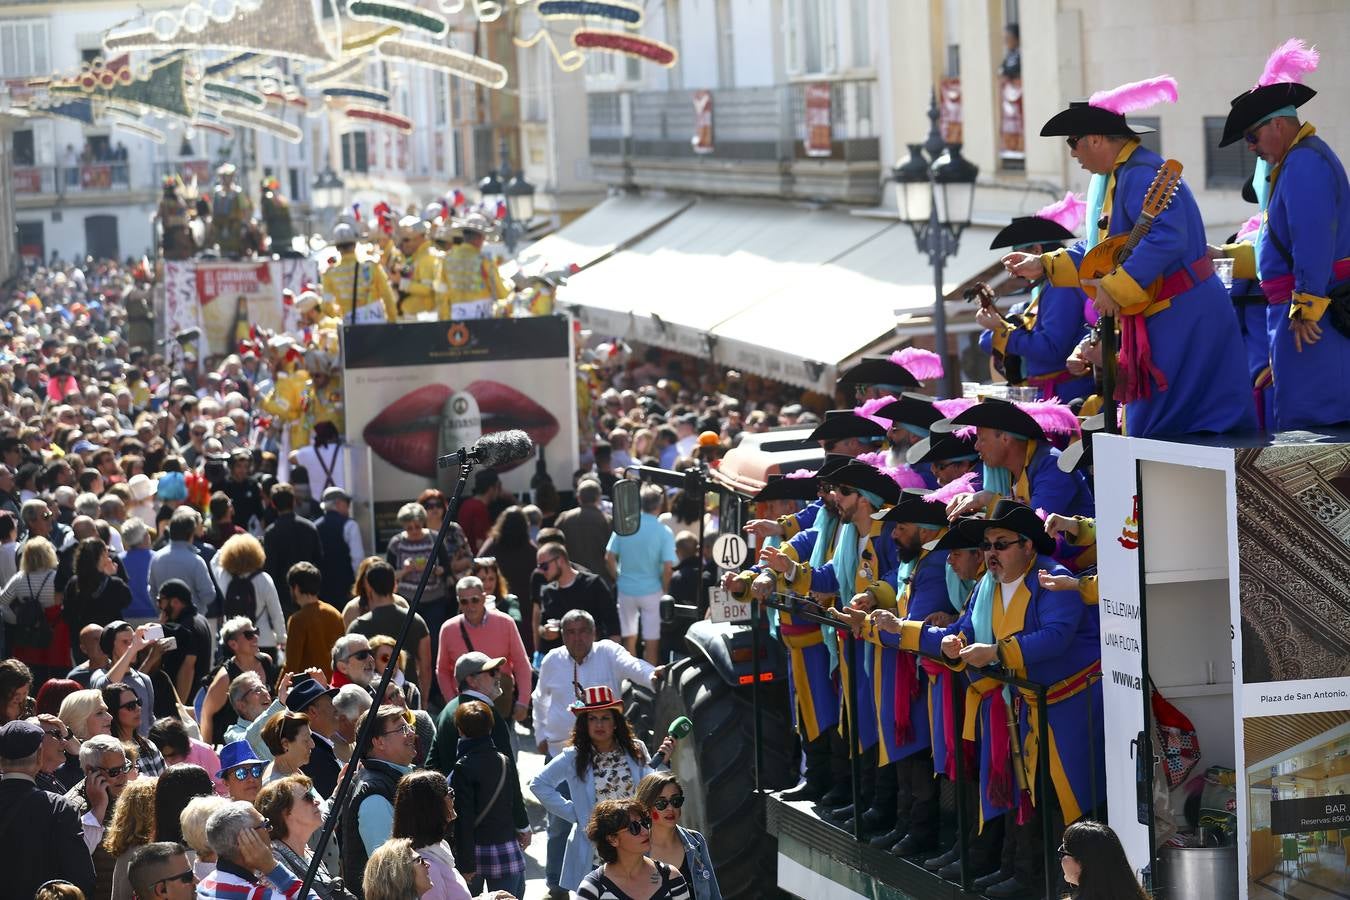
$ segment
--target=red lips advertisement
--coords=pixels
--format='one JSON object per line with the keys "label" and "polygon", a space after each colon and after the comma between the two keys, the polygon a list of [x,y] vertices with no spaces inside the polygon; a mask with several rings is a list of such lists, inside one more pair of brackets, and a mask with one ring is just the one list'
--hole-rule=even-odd
{"label": "red lips advertisement", "polygon": [[507,492],[527,495],[542,451],[545,467],[556,485],[566,488],[579,462],[575,429],[575,384],[570,330],[564,317],[552,316],[538,318],[352,326],[344,330],[346,417],[347,439],[353,455],[355,496],[372,498],[377,546],[397,529],[396,510],[430,486],[451,494],[459,468],[438,466],[438,459],[495,431],[524,430],[536,447],[535,457],[498,470]]}

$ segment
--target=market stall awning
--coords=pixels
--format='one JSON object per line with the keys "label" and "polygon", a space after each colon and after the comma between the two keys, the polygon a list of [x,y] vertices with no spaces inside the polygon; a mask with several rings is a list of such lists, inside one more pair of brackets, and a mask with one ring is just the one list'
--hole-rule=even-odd
{"label": "market stall awning", "polygon": [[[897,312],[921,312],[933,302],[932,272],[926,257],[917,253],[911,231],[893,220],[853,216],[845,212],[796,207],[783,203],[700,200],[649,234],[572,279],[559,293],[559,302],[597,332],[713,359],[720,364],[815,390],[832,391],[838,364],[894,330]],[[944,286],[950,292],[990,261],[986,234],[977,229],[963,241],[966,251],[948,261]]]}
{"label": "market stall awning", "polygon": [[584,269],[660,227],[689,207],[694,201],[690,198],[625,194],[609,197],[565,227],[527,247],[520,254],[519,265],[522,270],[529,272],[558,270],[574,265]]}

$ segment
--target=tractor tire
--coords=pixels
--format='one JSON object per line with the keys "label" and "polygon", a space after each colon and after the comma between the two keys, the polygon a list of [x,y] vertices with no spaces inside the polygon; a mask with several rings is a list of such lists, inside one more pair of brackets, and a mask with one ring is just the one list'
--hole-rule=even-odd
{"label": "tractor tire", "polygon": [[655,703],[655,694],[649,684],[640,683],[625,679],[621,686],[621,696],[624,715],[631,727],[635,737],[646,746],[649,754],[654,753],[664,735],[659,738],[654,733]]}
{"label": "tractor tire", "polygon": [[[766,831],[763,798],[754,792],[754,712],[750,689],[729,686],[706,660],[697,656],[682,660],[671,668],[655,700],[655,735],[662,737],[673,720],[685,715],[695,724],[691,733],[676,744],[669,764],[681,783],[685,796],[681,824],[704,833],[722,894],[726,899],[778,897],[777,884],[776,838]],[[797,781],[797,768],[790,752],[795,745],[786,689],[782,683],[764,683],[760,692],[764,768],[760,785],[769,791],[792,787]]]}

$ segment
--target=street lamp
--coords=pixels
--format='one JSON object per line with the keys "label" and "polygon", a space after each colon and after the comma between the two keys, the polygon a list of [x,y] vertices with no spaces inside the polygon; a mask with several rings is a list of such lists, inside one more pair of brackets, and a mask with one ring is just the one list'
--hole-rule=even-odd
{"label": "street lamp", "polygon": [[960,155],[960,144],[944,144],[937,126],[939,115],[935,94],[931,98],[928,114],[930,129],[924,144],[908,144],[909,158],[896,165],[893,170],[900,218],[912,228],[919,251],[926,254],[934,270],[934,321],[936,348],[943,361],[945,393],[955,397],[959,378],[948,349],[943,283],[943,270],[947,258],[958,251],[960,234],[971,222],[978,167]]}
{"label": "street lamp", "polygon": [[485,202],[499,199],[504,202],[505,216],[502,221],[502,240],[510,254],[514,255],[521,238],[525,236],[534,214],[534,202],[535,186],[525,179],[524,173],[515,171],[511,166],[508,141],[504,137],[500,143],[501,165],[499,169],[491,171],[479,181],[479,190]]}
{"label": "street lamp", "polygon": [[331,167],[327,167],[318,174],[312,185],[312,195],[313,205],[324,211],[336,210],[341,206],[344,196],[345,184]]}

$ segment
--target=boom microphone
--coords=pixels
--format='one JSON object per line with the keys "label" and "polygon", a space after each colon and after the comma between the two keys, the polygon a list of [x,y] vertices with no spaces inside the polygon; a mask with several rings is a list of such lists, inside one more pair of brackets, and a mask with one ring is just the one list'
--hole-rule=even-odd
{"label": "boom microphone", "polygon": [[[668,729],[668,736],[678,740],[686,736],[692,731],[693,723],[688,717],[681,716],[672,721]],[[665,763],[665,753],[659,750],[653,757],[651,763],[653,769]]]}
{"label": "boom microphone", "polygon": [[[485,467],[495,467],[512,463],[528,458],[533,452],[534,446],[527,432],[516,429],[485,434],[467,451],[467,459]],[[459,452],[443,455],[438,462],[442,468],[455,464],[459,459]]]}

